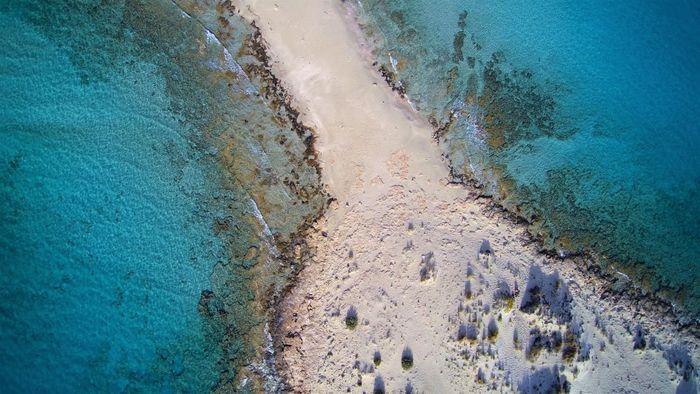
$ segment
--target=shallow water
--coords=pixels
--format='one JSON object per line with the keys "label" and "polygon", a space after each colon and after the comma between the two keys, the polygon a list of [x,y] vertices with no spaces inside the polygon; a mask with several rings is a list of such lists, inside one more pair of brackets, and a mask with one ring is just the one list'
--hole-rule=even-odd
{"label": "shallow water", "polygon": [[369,0],[357,2],[361,23],[375,46],[377,56],[395,86],[405,89],[411,102],[439,129],[439,141],[458,177],[475,178],[502,203],[531,222],[533,231],[543,237],[547,247],[562,253],[593,252],[601,262],[631,274],[648,288],[666,294],[694,318],[700,317],[700,155],[700,111],[696,96],[700,88],[700,36],[697,24],[700,10],[694,2],[624,2],[555,0],[538,2],[512,1],[501,3],[469,1],[403,1],[388,2]]}
{"label": "shallow water", "polygon": [[[150,1],[17,1],[0,3],[0,29],[5,40],[0,48],[0,187],[0,380],[3,392],[150,391],[202,392],[214,388],[229,390],[238,385],[238,368],[250,359],[262,339],[261,289],[281,285],[288,270],[281,262],[284,247],[303,223],[318,213],[323,201],[317,169],[307,158],[306,134],[293,126],[283,112],[261,96],[260,85],[242,70],[259,66],[248,41],[255,31],[234,15],[213,3],[194,7],[190,2]],[[222,24],[215,34],[203,27],[212,19]]]}

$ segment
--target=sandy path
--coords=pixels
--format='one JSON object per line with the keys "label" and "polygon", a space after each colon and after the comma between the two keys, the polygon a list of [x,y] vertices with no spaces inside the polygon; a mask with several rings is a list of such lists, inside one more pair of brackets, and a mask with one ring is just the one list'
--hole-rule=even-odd
{"label": "sandy path", "polygon": [[[284,348],[279,357],[287,381],[296,391],[335,392],[343,391],[366,392],[382,384],[388,391],[467,392],[491,387],[507,390],[521,385],[529,374],[560,364],[567,364],[561,374],[578,389],[588,392],[636,387],[643,391],[672,392],[680,378],[668,369],[660,351],[631,351],[632,335],[622,329],[621,315],[613,306],[597,305],[589,299],[597,290],[592,286],[580,286],[586,279],[567,272],[552,283],[566,288],[574,320],[561,323],[546,313],[546,306],[531,314],[519,311],[534,263],[550,263],[523,242],[524,232],[497,215],[489,215],[468,189],[448,184],[448,171],[433,140],[429,126],[415,116],[368,66],[365,48],[361,47],[340,5],[333,1],[236,1],[243,14],[256,21],[270,47],[275,69],[294,97],[304,121],[317,131],[319,157],[330,193],[337,199],[310,239],[317,253],[282,306]],[[567,362],[557,349],[528,361],[524,350],[533,326],[544,332],[564,332],[579,327],[590,346],[588,359]],[[495,299],[496,288],[504,282],[512,296],[514,308]],[[401,365],[401,353],[406,346],[412,350],[415,365],[406,371]],[[360,324],[354,329],[347,329],[345,319],[349,307],[356,308]],[[476,329],[478,338],[472,341],[459,336],[460,325]],[[594,321],[594,313],[611,319],[603,331]],[[484,240],[490,241],[491,253],[479,253]],[[435,268],[421,281],[421,269],[434,264]],[[491,320],[499,334],[486,339]],[[374,368],[373,353],[380,352],[382,363]],[[613,344],[607,338],[609,331],[620,337]],[[471,287],[471,297],[465,296],[465,282]],[[518,330],[519,344],[512,339]]]}

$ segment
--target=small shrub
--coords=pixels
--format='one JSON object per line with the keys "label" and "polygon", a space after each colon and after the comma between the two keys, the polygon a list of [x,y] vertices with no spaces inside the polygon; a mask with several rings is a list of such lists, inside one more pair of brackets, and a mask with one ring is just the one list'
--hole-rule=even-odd
{"label": "small shrub", "polygon": [[487,337],[489,341],[494,342],[498,335],[498,326],[494,318],[492,316],[487,327]]}
{"label": "small shrub", "polygon": [[484,371],[483,372],[482,368],[479,368],[477,372],[476,381],[477,383],[482,384],[486,383],[486,377]]}
{"label": "small shrub", "polygon": [[473,294],[470,280],[467,280],[465,283],[464,294],[465,298],[468,300],[472,298],[473,296]]}
{"label": "small shrub", "polygon": [[379,366],[381,363],[381,355],[379,351],[375,351],[373,357],[373,361],[376,367],[380,367]]}
{"label": "small shrub", "polygon": [[352,330],[356,328],[358,323],[358,319],[357,312],[355,308],[351,306],[348,310],[346,314],[345,322],[348,329]]}
{"label": "small shrub", "polygon": [[375,379],[374,383],[373,392],[375,394],[384,394],[386,390],[385,389],[385,385],[382,377],[380,376],[376,376]]}
{"label": "small shrub", "polygon": [[436,278],[435,277],[436,273],[436,265],[433,252],[429,252],[422,255],[421,258],[421,267],[419,272],[420,280],[421,282]]}
{"label": "small shrub", "polygon": [[550,346],[554,351],[558,351],[561,349],[563,342],[562,336],[560,331],[556,330],[558,331],[553,331],[550,336],[550,342],[551,346]]}
{"label": "small shrub", "polygon": [[640,349],[642,350],[646,348],[647,347],[647,343],[645,337],[644,332],[641,326],[637,325],[634,330],[633,343],[633,349],[636,350]]}
{"label": "small shrub", "polygon": [[469,324],[465,326],[465,338],[470,341],[476,341],[478,338],[478,328],[473,324]]}
{"label": "small shrub", "polygon": [[499,279],[496,290],[493,296],[495,309],[501,309],[506,313],[512,310],[514,306],[515,302],[515,294],[510,288],[507,282]]}
{"label": "small shrub", "polygon": [[467,334],[467,329],[466,325],[462,324],[459,325],[457,336],[457,340],[460,341],[466,338]]}
{"label": "small shrub", "polygon": [[540,329],[536,327],[530,330],[530,335],[529,342],[526,349],[526,356],[530,361],[534,361],[539,355],[541,351],[545,346],[545,339],[542,335]]}
{"label": "small shrub", "polygon": [[565,334],[564,339],[562,354],[562,359],[566,362],[572,362],[578,350],[578,341],[576,336],[571,330],[567,330]]}
{"label": "small shrub", "polygon": [[413,365],[413,356],[412,352],[410,348],[406,347],[402,352],[401,363],[403,369],[406,370],[410,369]]}
{"label": "small shrub", "polygon": [[505,306],[504,310],[507,312],[511,311],[514,307],[515,302],[515,298],[513,297],[509,297],[505,299]]}

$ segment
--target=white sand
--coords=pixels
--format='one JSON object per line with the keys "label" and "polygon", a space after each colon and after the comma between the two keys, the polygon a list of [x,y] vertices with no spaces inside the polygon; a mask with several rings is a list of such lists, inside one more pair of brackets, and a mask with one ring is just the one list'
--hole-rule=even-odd
{"label": "white sand", "polygon": [[[603,286],[569,266],[573,263],[554,261],[538,254],[521,229],[496,213],[490,213],[474,191],[447,183],[448,173],[428,126],[399,98],[369,66],[368,50],[362,47],[346,9],[334,0],[281,1],[234,0],[243,15],[256,21],[270,47],[276,73],[294,97],[304,122],[317,130],[319,158],[329,192],[337,199],[308,241],[317,251],[298,279],[298,283],[283,303],[281,335],[284,345],[277,357],[290,388],[306,392],[370,392],[379,376],[389,392],[405,391],[408,383],[417,392],[481,392],[492,386],[507,391],[516,389],[530,372],[564,363],[563,374],[571,384],[573,392],[602,392],[632,389],[642,392],[674,392],[680,381],[658,349],[632,350],[632,337],[623,326],[641,324],[658,336],[657,344],[668,345],[675,330],[658,328],[660,322],[637,313],[628,305],[608,305],[598,298]],[[524,350],[532,327],[564,331],[575,323],[559,325],[543,314],[519,312],[532,264],[540,265],[545,272],[560,272],[562,286],[570,291],[574,320],[582,323],[581,343],[591,344],[589,360],[565,363],[559,351],[543,352],[534,362],[526,360]],[[520,286],[513,309],[481,306],[491,304],[498,281]],[[421,255],[431,252],[436,267],[434,277],[420,281]],[[475,324],[480,338],[474,341],[457,340],[459,324]],[[360,324],[352,331],[345,326],[346,311],[352,306],[357,309]],[[401,368],[401,351],[408,345],[414,354],[414,366],[408,370]],[[492,317],[500,330],[492,343],[481,334]],[[613,344],[594,323],[594,313],[600,314],[614,340]],[[494,254],[478,254],[483,240],[489,240]],[[373,369],[372,357],[375,351],[381,352],[382,364]],[[470,280],[474,295],[467,300],[464,291],[465,281]],[[697,360],[696,339],[685,338]],[[521,347],[514,346],[513,331],[518,331]],[[485,383],[477,382],[479,367],[483,371]],[[468,278],[468,265],[474,273]]]}

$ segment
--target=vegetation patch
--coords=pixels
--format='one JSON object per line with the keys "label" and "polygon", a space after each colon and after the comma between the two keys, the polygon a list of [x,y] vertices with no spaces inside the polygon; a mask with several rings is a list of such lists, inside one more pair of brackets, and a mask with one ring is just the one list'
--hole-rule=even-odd
{"label": "vegetation patch", "polygon": [[402,368],[405,370],[412,368],[413,364],[413,356],[412,352],[410,348],[407,347],[403,350],[402,354],[401,361]]}
{"label": "vegetation patch", "polygon": [[352,306],[348,309],[348,310],[346,314],[345,321],[346,327],[351,330],[355,329],[357,327],[358,321],[358,317],[356,309]]}

